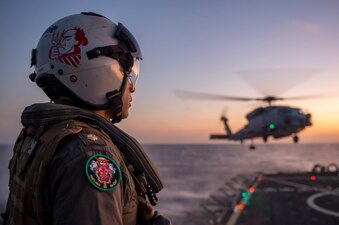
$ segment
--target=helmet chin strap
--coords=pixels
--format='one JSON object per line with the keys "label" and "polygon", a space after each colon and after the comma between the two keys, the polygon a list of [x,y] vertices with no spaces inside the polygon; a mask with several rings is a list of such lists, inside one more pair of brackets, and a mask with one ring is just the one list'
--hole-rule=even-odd
{"label": "helmet chin strap", "polygon": [[122,119],[122,107],[123,103],[122,100],[122,96],[120,92],[119,94],[114,97],[112,101],[113,104],[111,108],[108,109],[108,111],[111,117],[112,117],[111,120],[112,123],[117,123],[121,121]]}
{"label": "helmet chin strap", "polygon": [[121,121],[122,119],[122,109],[123,105],[122,96],[124,92],[125,87],[127,82],[126,83],[127,77],[127,75],[124,71],[124,76],[120,90],[115,90],[106,94],[107,99],[110,101],[112,106],[108,109],[108,111],[111,117],[112,117],[111,120],[112,123],[117,123]]}

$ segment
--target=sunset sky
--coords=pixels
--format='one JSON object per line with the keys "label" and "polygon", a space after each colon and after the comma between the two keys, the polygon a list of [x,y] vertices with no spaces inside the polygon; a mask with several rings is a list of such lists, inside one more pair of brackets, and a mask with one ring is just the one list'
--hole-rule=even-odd
{"label": "sunset sky", "polygon": [[[282,97],[312,95],[322,93],[339,93],[339,0],[285,0],[281,1],[259,0],[130,0],[126,1],[104,0],[61,0],[57,1],[35,0],[1,1],[0,14],[0,60],[1,75],[0,100],[0,143],[12,144],[20,130],[20,115],[24,107],[35,102],[45,102],[49,100],[38,87],[27,78],[34,69],[29,67],[31,49],[35,47],[43,32],[55,21],[65,16],[82,12],[91,11],[104,15],[116,23],[121,22],[135,35],[141,47],[144,59],[141,66],[141,75],[134,94],[129,118],[118,125],[143,143],[215,143],[208,140],[210,133],[224,133],[223,126],[219,119],[226,107],[231,129],[236,131],[246,124],[245,115],[256,107],[264,105],[260,103],[186,100],[179,98],[174,94],[174,90],[186,90],[246,97],[261,97],[265,94],[275,94]],[[274,104],[296,106],[312,114],[314,126],[308,128],[299,135],[301,143],[329,143],[339,142],[339,95],[335,97],[298,101],[278,102]],[[277,142],[292,142],[290,137]]]}

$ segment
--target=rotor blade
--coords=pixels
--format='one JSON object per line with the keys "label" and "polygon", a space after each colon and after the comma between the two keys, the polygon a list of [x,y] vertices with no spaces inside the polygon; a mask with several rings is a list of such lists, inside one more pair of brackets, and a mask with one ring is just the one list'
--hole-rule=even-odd
{"label": "rotor blade", "polygon": [[283,97],[282,100],[302,100],[313,99],[324,98],[339,97],[339,92],[332,92],[330,93],[323,93],[308,95],[292,97]]}
{"label": "rotor blade", "polygon": [[261,95],[266,96],[268,95],[279,96],[289,90],[301,84],[316,74],[320,72],[320,69],[310,68],[268,68],[264,69],[259,69],[238,71],[237,73],[250,85],[258,91]]}
{"label": "rotor blade", "polygon": [[253,101],[257,99],[253,98],[239,97],[234,96],[222,95],[207,93],[196,92],[190,91],[178,90],[176,90],[174,91],[177,96],[181,98],[187,99],[206,100],[223,100],[242,101]]}

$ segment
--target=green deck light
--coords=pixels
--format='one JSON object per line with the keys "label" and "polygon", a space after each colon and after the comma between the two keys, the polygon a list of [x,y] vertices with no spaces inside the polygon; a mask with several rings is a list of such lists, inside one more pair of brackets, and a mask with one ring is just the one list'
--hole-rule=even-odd
{"label": "green deck light", "polygon": [[249,195],[248,194],[247,192],[242,192],[241,196],[243,197],[241,198],[245,198]]}

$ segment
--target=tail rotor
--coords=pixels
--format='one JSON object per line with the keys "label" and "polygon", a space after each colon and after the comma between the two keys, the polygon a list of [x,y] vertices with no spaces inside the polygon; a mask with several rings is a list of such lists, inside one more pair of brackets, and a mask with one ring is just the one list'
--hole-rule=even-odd
{"label": "tail rotor", "polygon": [[228,112],[228,106],[225,106],[222,111],[221,116],[220,118],[222,122],[226,123],[228,120],[227,114]]}

